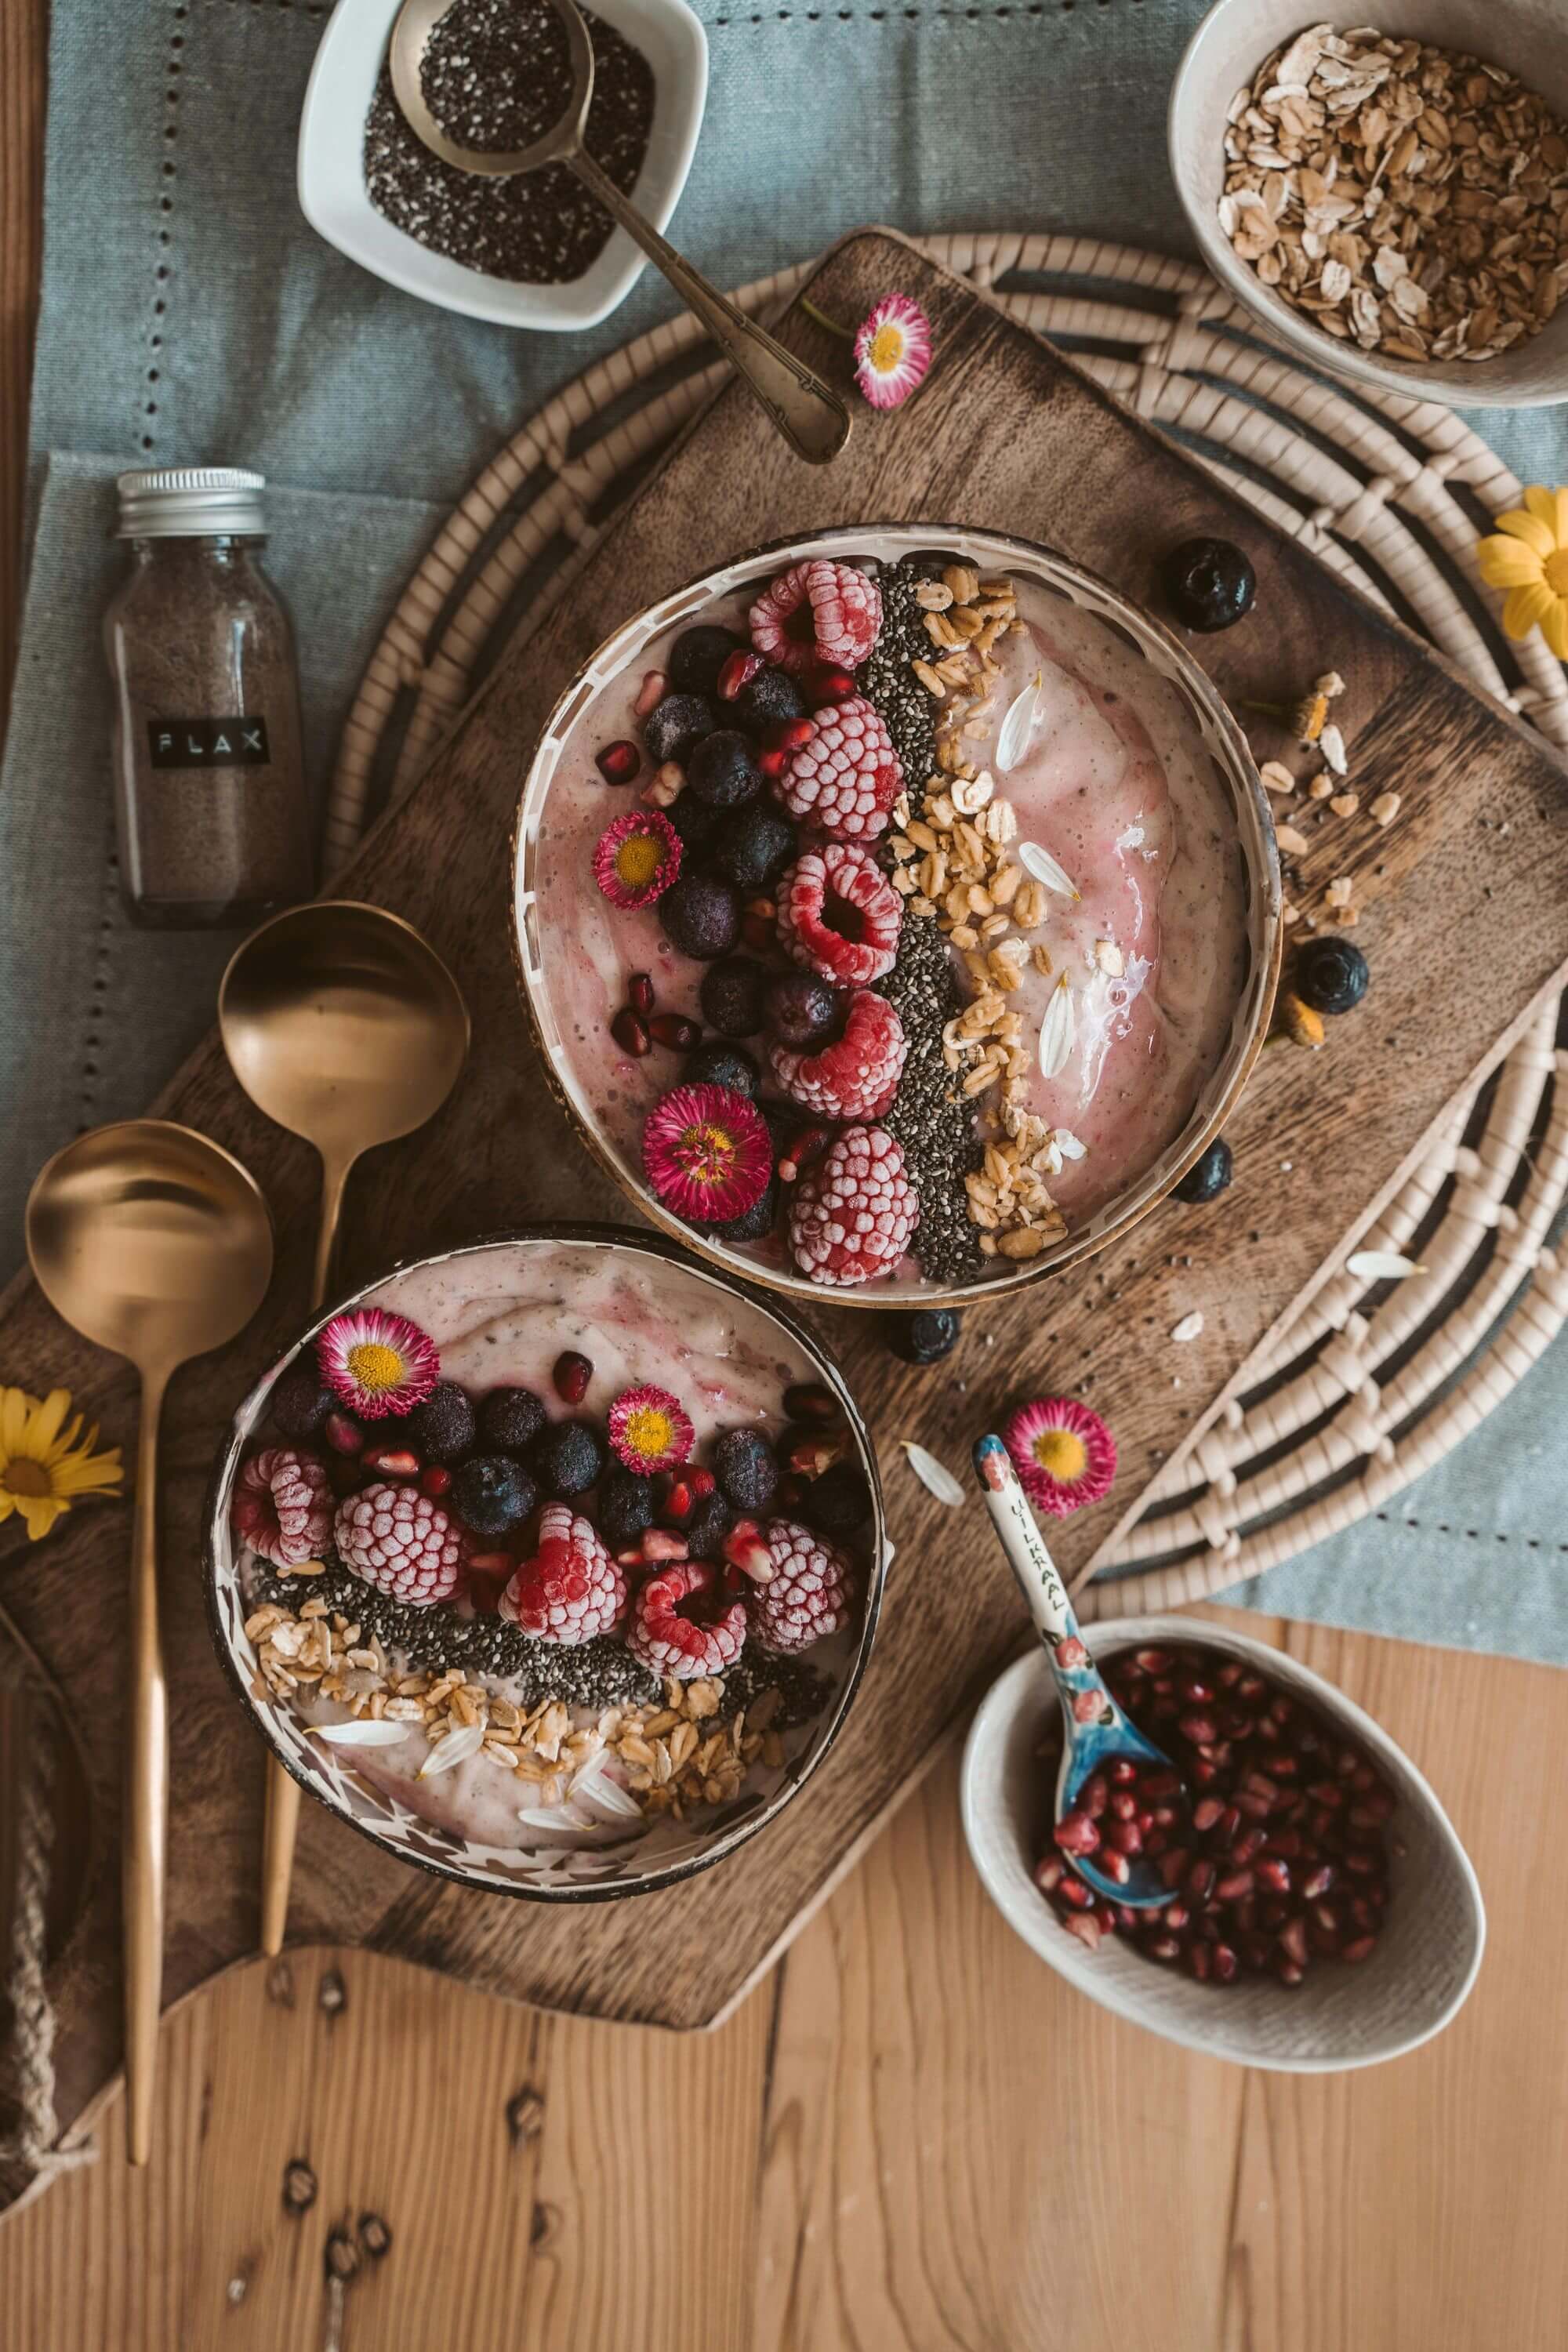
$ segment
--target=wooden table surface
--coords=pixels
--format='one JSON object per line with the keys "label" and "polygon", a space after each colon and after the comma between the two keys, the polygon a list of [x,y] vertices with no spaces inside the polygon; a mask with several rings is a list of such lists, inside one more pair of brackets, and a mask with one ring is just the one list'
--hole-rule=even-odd
{"label": "wooden table surface", "polygon": [[[180,2352],[342,2345],[350,2352],[570,2346],[574,2352],[1468,2352],[1559,2343],[1568,2278],[1568,2007],[1560,1991],[1568,1910],[1556,1824],[1568,1813],[1568,1683],[1552,1671],[1258,1620],[1248,1622],[1343,1685],[1424,1762],[1479,1866],[1492,1934],[1479,1988],[1453,2030],[1413,2058],[1356,2076],[1305,2081],[1248,2074],[1193,2058],[1119,2024],[1072,1994],[1015,1938],[986,1903],[963,1853],[948,1759],[726,2028],[683,2037],[554,2019],[498,2003],[365,1954],[296,1956],[279,1979],[245,1966],[164,2025],[155,2163],[129,2174],[118,2098],[104,2114],[100,2158],[0,2225],[0,2347],[6,2352]],[[37,291],[44,0],[0,0],[0,692],[13,662],[31,320]],[[324,2282],[329,2234],[379,2214],[393,2242],[336,2294]],[[308,2206],[287,2210],[284,2173],[298,2159]]]}

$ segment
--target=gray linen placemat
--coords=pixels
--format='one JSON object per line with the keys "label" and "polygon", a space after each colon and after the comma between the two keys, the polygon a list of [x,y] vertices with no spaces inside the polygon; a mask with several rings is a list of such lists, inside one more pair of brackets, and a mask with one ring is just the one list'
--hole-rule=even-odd
{"label": "gray linen placemat", "polygon": [[[388,606],[441,514],[483,460],[562,383],[670,310],[663,282],[647,274],[616,316],[586,336],[531,337],[448,316],[385,288],[314,237],[293,202],[294,129],[326,8],[300,0],[73,0],[52,15],[43,291],[32,418],[34,551],[12,722],[0,779],[0,1261],[20,1258],[20,1204],[38,1161],[79,1128],[137,1110],[207,1024],[228,938],[143,935],[120,915],[110,861],[108,698],[98,644],[98,619],[116,570],[110,479],[126,463],[245,462],[271,478],[272,568],[300,623],[307,721],[316,784],[323,782],[348,698]],[[1075,228],[1177,252],[1188,244],[1163,158],[1164,94],[1203,0],[1061,0],[975,7],[746,8],[697,0],[712,47],[709,112],[675,235],[721,284],[737,284],[809,255],[863,220],[891,220],[914,232],[989,227]],[[1568,1656],[1554,1433],[1563,1423],[1568,1351],[1559,1348],[1484,1428],[1390,1512],[1258,1580],[1239,1597],[1259,1607],[1557,1660]],[[1527,480],[1568,476],[1568,425],[1562,411],[1475,420]]]}

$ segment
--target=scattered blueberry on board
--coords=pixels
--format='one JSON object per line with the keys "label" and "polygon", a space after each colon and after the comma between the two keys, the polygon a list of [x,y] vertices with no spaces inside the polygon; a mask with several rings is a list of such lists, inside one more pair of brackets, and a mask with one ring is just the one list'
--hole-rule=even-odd
{"label": "scattered blueberry on board", "polygon": [[1295,991],[1307,1004],[1324,1015],[1342,1015],[1354,1009],[1365,997],[1371,972],[1364,953],[1352,942],[1341,937],[1324,936],[1306,941],[1298,955],[1294,978]]}
{"label": "scattered blueberry on board", "polygon": [[1249,612],[1256,598],[1257,581],[1253,566],[1241,548],[1218,538],[1197,537],[1183,541],[1166,554],[1161,566],[1163,583],[1173,611],[1183,625],[1197,633],[1211,634],[1231,627]]}
{"label": "scattered blueberry on board", "polygon": [[920,1310],[892,1319],[889,1338],[894,1352],[910,1364],[923,1366],[941,1360],[950,1354],[959,1340],[961,1330],[959,1316],[949,1308]]}
{"label": "scattered blueberry on board", "polygon": [[1215,1139],[1173,1190],[1173,1197],[1187,1203],[1201,1204],[1214,1200],[1230,1185],[1234,1171],[1233,1157],[1229,1147],[1223,1139]]}

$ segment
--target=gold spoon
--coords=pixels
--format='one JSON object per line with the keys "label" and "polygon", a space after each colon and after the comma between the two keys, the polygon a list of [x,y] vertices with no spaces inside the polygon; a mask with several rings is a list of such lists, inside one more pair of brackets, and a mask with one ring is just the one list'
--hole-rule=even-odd
{"label": "gold spoon", "polygon": [[266,1202],[247,1171],[216,1144],[182,1126],[155,1119],[108,1125],[78,1139],[50,1160],[34,1182],[26,1214],[27,1250],[36,1279],[56,1311],[87,1339],[127,1359],[140,1374],[142,1387],[130,1601],[130,1701],[122,1854],[125,2049],[129,2161],[141,2166],[150,2158],[161,1984],[168,1790],[167,1697],[157,1610],[157,1461],[161,1410],[169,1378],[182,1362],[224,1345],[248,1321],[265,1297],[273,1265],[272,1228]]}
{"label": "gold spoon", "polygon": [[426,147],[454,169],[499,180],[533,172],[552,163],[562,163],[640,247],[712,337],[795,452],[810,464],[828,463],[843,446],[851,430],[847,406],[819,375],[721,293],[657,231],[590,155],[584,142],[595,81],[595,61],[588,27],[574,0],[552,0],[566,29],[573,88],[562,115],[542,136],[521,150],[504,152],[467,148],[446,137],[425,100],[421,69],[430,37],[454,0],[404,0],[392,34],[387,60],[394,94],[409,125]]}
{"label": "gold spoon", "polygon": [[[431,1118],[451,1091],[467,1056],[470,1024],[463,998],[445,963],[410,925],[378,907],[353,901],[321,901],[287,911],[260,927],[236,952],[220,984],[218,1012],[222,1039],[239,1084],[267,1117],[315,1146],[323,1162],[321,1204],[310,1301],[313,1311],[327,1297],[345,1182],[354,1162],[364,1150],[409,1133]],[[297,1782],[269,1757],[262,1870],[261,1949],[274,1957],[283,1943],[300,1792]]]}

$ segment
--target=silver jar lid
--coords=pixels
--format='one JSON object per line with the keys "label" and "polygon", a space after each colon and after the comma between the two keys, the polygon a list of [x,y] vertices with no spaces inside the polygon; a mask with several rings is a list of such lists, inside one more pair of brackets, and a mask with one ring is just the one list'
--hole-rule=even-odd
{"label": "silver jar lid", "polygon": [[122,538],[232,536],[265,536],[264,475],[240,468],[213,467],[171,467],[129,472],[117,478],[121,514],[116,536]]}

